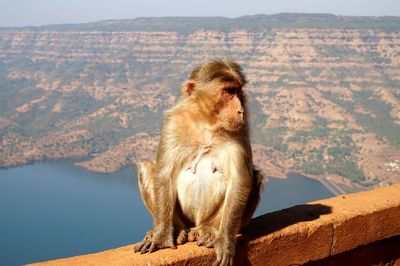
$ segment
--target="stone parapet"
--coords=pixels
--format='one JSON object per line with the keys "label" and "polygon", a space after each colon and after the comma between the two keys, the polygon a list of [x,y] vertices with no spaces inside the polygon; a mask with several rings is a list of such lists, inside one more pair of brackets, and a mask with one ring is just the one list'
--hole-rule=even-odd
{"label": "stone parapet", "polygon": [[[344,252],[348,252],[362,246],[385,239],[393,238],[398,244],[400,232],[400,184],[313,202],[266,214],[254,219],[239,240],[235,262],[238,265],[299,265],[328,258]],[[97,253],[38,263],[31,265],[211,265],[215,258],[213,250],[198,246],[192,242],[180,246],[175,250],[168,249],[149,254],[140,255],[133,252],[134,245],[130,245]]]}

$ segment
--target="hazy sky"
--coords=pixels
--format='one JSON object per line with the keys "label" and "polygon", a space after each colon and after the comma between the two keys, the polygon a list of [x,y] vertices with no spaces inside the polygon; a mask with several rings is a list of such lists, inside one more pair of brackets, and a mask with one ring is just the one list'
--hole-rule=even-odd
{"label": "hazy sky", "polygon": [[377,16],[400,16],[400,0],[274,0],[244,0],[240,1],[234,0],[204,0],[198,1],[188,0],[76,0],[0,0],[0,26],[15,26],[38,25],[89,22],[108,19],[123,19],[139,17],[178,16],[213,16],[236,17],[245,15],[264,14],[273,14],[283,12],[316,13],[330,13],[338,15]]}

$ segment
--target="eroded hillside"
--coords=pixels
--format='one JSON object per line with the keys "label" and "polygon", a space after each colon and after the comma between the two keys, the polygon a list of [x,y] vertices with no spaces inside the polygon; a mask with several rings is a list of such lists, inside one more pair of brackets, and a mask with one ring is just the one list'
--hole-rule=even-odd
{"label": "eroded hillside", "polygon": [[154,158],[163,111],[174,104],[182,83],[196,64],[207,58],[218,57],[232,57],[242,64],[250,82],[247,87],[252,115],[252,139],[256,163],[270,176],[283,176],[291,170],[317,177],[331,177],[338,183],[368,186],[400,181],[400,31],[382,25],[395,25],[400,30],[400,19],[390,17],[390,22],[383,23],[379,18],[366,18],[367,24],[351,26],[357,18],[346,17],[334,18],[350,21],[345,25],[332,23],[330,15],[313,22],[308,15],[301,19],[310,21],[301,27],[294,27],[287,14],[281,16],[280,24],[265,24],[265,17],[255,16],[245,24],[231,22],[222,29],[214,29],[191,18],[186,18],[190,30],[182,31],[182,24],[161,31],[121,28],[121,25],[129,25],[129,21],[112,21],[89,25],[34,28],[0,29],[0,165],[5,167],[23,164],[36,160],[76,157],[85,157],[79,165],[95,171],[111,172],[142,157]]}

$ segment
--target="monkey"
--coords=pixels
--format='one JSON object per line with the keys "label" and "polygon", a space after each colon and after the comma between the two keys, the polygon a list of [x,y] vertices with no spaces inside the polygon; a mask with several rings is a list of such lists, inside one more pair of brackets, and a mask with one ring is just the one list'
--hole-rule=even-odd
{"label": "monkey", "polygon": [[262,176],[253,166],[252,153],[249,136],[248,114],[246,103],[247,96],[244,90],[247,81],[240,65],[231,59],[212,59],[204,62],[196,67],[182,87],[180,96],[175,106],[165,112],[155,162],[143,160],[137,163],[139,189],[145,205],[153,218],[154,228],[148,232],[143,240],[135,245],[134,251],[140,253],[153,252],[159,249],[170,248],[175,249],[177,245],[183,244],[189,241],[196,241],[199,246],[214,248],[216,255],[216,260],[213,265],[233,265],[236,245],[236,237],[240,230],[248,224],[260,199],[260,190],[262,183]]}

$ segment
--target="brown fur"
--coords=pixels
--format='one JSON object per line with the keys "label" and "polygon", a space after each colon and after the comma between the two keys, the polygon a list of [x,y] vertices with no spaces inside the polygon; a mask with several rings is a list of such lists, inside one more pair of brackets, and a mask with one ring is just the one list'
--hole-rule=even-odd
{"label": "brown fur", "polygon": [[158,249],[170,247],[175,249],[175,243],[182,244],[189,240],[208,247],[214,247],[217,255],[216,265],[232,265],[235,251],[235,238],[241,227],[247,225],[258,203],[261,183],[261,176],[253,169],[252,154],[249,138],[247,119],[246,98],[242,89],[246,82],[245,76],[237,63],[229,60],[213,60],[205,63],[194,69],[189,79],[183,87],[181,96],[177,104],[165,113],[160,143],[158,147],[156,163],[144,160],[138,164],[139,185],[142,197],[154,220],[154,229],[147,234],[144,240],[135,246],[135,252],[152,252]]}

